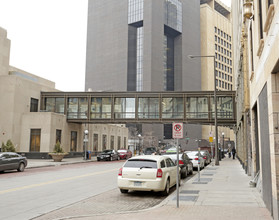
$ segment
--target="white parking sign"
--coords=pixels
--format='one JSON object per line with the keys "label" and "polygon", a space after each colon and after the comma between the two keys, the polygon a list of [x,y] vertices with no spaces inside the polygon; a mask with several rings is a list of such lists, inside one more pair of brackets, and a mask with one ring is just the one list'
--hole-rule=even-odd
{"label": "white parking sign", "polygon": [[173,123],[172,126],[173,124],[172,134],[172,138],[183,138],[183,123]]}

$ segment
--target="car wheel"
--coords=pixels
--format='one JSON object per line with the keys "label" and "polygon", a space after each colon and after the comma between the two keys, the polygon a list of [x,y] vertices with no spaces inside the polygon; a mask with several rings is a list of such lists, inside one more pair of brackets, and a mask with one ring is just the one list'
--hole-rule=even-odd
{"label": "car wheel", "polygon": [[20,172],[23,172],[25,168],[25,167],[24,163],[20,163],[18,169],[16,169]]}
{"label": "car wheel", "polygon": [[123,193],[128,193],[128,190],[122,189],[120,189],[120,192]]}
{"label": "car wheel", "polygon": [[98,159],[97,157],[97,161],[100,161],[99,157]]}
{"label": "car wheel", "polygon": [[170,188],[170,180],[168,179],[166,183],[165,189],[162,193],[163,196],[167,196],[169,194]]}

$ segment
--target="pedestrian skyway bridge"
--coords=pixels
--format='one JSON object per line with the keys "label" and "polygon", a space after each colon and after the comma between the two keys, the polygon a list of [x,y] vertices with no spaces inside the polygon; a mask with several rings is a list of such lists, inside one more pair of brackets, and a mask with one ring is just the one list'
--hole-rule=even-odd
{"label": "pedestrian skyway bridge", "polygon": [[[215,114],[214,95],[214,91],[198,91],[194,92],[41,92],[41,111],[49,112],[53,112],[66,115],[68,122],[79,123],[115,123],[119,124],[126,123],[166,123],[179,122],[195,124],[214,124]],[[235,91],[217,91],[217,115],[218,125],[232,125],[236,123]]]}

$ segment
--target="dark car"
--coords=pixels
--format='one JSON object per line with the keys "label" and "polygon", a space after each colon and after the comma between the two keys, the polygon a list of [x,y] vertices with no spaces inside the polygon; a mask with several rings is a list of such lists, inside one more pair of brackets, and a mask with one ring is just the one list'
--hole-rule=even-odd
{"label": "dark car", "polygon": [[[188,174],[193,174],[193,165],[192,161],[188,156],[186,153],[179,153],[179,163],[181,178],[186,178]],[[177,157],[177,153],[175,152],[167,152],[167,153],[163,155],[168,156],[173,160],[173,161],[176,165]]]}
{"label": "dark car", "polygon": [[132,157],[132,152],[130,150],[126,149],[119,149],[118,152],[120,159],[128,159]]}
{"label": "dark car", "polygon": [[158,153],[157,152],[156,148],[154,147],[148,147],[146,148],[145,148],[143,153],[145,154],[143,155],[150,155]]}
{"label": "dark car", "polygon": [[115,160],[119,160],[120,158],[118,152],[114,150],[110,149],[111,150],[105,150],[99,154],[97,155],[97,159],[98,161],[103,160],[111,160],[109,161]]}
{"label": "dark car", "polygon": [[26,157],[24,157],[19,154],[12,152],[0,152],[0,172],[2,172],[6,170],[16,170],[22,173],[27,165],[27,161]]}

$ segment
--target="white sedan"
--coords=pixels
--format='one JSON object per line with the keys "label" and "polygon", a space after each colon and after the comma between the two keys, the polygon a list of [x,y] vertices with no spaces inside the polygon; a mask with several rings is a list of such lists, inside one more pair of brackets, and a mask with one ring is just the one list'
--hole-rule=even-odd
{"label": "white sedan", "polygon": [[186,152],[189,158],[192,159],[193,166],[194,168],[198,168],[198,165],[200,165],[200,169],[203,169],[205,166],[205,161],[200,152],[200,157],[199,155],[198,157],[199,153],[198,151],[189,151],[187,152]]}
{"label": "white sedan", "polygon": [[[176,184],[177,168],[173,162],[170,158],[166,156],[154,155],[143,155],[128,159],[120,169],[118,176],[118,186],[122,194],[123,193],[128,193],[129,190],[142,191],[162,191],[163,195],[169,195],[169,189]],[[180,182],[180,174],[179,176],[179,184]]]}

